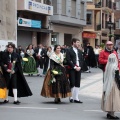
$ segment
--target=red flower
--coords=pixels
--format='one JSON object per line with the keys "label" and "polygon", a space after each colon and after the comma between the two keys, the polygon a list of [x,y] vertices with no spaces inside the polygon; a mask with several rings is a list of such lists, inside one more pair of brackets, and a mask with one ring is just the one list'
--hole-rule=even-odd
{"label": "red flower", "polygon": [[9,63],[8,65],[8,69],[10,69],[11,71],[12,67],[12,63]]}

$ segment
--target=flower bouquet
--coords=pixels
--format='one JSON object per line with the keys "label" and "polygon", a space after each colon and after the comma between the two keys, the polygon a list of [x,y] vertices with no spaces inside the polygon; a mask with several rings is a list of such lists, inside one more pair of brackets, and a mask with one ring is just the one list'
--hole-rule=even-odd
{"label": "flower bouquet", "polygon": [[[8,65],[8,69],[12,70],[13,73],[14,71],[14,70],[17,59],[15,59],[11,64],[11,61]],[[12,74],[10,72],[10,78]]]}
{"label": "flower bouquet", "polygon": [[51,78],[48,84],[49,85],[50,85],[55,82],[56,82],[55,76],[60,75],[62,74],[61,70],[57,70],[53,69],[51,72]]}
{"label": "flower bouquet", "polygon": [[28,62],[28,58],[22,58],[23,61]]}

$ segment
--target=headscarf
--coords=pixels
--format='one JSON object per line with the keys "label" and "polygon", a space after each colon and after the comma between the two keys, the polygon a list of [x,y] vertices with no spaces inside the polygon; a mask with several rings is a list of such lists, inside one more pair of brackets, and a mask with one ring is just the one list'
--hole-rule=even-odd
{"label": "headscarf", "polygon": [[54,61],[62,66],[63,66],[63,62],[64,58],[62,53],[60,53],[60,57],[58,57],[55,53],[54,51],[53,53],[50,57],[50,59]]}
{"label": "headscarf", "polygon": [[118,70],[118,60],[115,54],[113,53],[109,55],[108,60],[105,71],[104,75],[104,79],[103,92],[105,92],[105,99],[103,100],[106,100],[109,95],[111,91],[113,86],[113,82],[115,78],[115,71]]}

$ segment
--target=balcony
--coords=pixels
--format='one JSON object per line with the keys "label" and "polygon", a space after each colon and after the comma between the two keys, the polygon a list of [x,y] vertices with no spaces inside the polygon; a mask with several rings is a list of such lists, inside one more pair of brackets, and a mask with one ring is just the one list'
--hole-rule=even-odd
{"label": "balcony", "polygon": [[101,2],[97,2],[99,3],[95,3],[95,8],[101,8]]}
{"label": "balcony", "polygon": [[100,24],[96,26],[96,30],[98,31],[101,30],[101,24]]}
{"label": "balcony", "polygon": [[26,11],[37,13],[47,15],[51,15],[49,16],[53,15],[53,6],[47,5],[48,4],[43,4],[39,2],[28,0],[17,0],[17,10]]}

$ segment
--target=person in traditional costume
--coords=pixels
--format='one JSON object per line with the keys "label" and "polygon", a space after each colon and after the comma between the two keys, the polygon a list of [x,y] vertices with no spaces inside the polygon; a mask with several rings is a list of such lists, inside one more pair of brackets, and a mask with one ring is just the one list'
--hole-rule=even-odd
{"label": "person in traditional costume", "polygon": [[52,47],[50,45],[47,50],[48,63],[48,70],[50,67],[50,60],[51,56],[53,53]]}
{"label": "person in traditional costume", "polygon": [[95,54],[92,46],[90,46],[90,43],[87,43],[86,47],[84,49],[84,53],[85,61],[88,67],[88,71],[85,71],[91,73],[90,69],[91,67],[95,67],[97,65],[95,57]]}
{"label": "person in traditional costume", "polygon": [[37,77],[38,76],[43,77],[44,75],[43,76],[43,71],[45,59],[46,53],[45,49],[44,49],[42,44],[40,44],[39,43],[38,48],[35,49],[35,55],[36,65],[38,73]]}
{"label": "person in traditional costume", "polygon": [[5,99],[6,98],[7,88],[4,76],[3,77],[3,73],[1,67],[1,61],[2,53],[4,52],[0,52],[0,99]]}
{"label": "person in traditional costume", "polygon": [[25,74],[26,73],[30,76],[31,76],[36,73],[37,73],[36,64],[36,62],[34,58],[34,52],[32,44],[30,44],[27,48],[25,56],[28,60],[29,61],[24,62],[23,70]]}
{"label": "person in traditional costume", "polygon": [[67,78],[65,69],[63,65],[63,61],[64,59],[63,54],[59,51],[61,51],[61,49],[60,45],[55,45],[54,49],[54,53],[51,55],[50,60],[50,68],[47,73],[45,77],[41,93],[42,96],[47,97],[51,97],[55,98],[54,102],[56,103],[60,103],[61,102],[61,98],[71,97],[69,96],[71,96],[71,92],[69,82]]}
{"label": "person in traditional costume", "polygon": [[14,52],[14,48],[15,48],[14,44],[10,43],[7,47],[7,51],[2,54],[1,65],[3,71],[3,75],[5,79],[7,87],[7,96],[5,101],[4,102],[4,103],[8,103],[9,102],[8,97],[8,95],[14,97],[14,102],[12,103],[17,105],[21,103],[18,101],[18,97],[24,97],[31,96],[32,94],[32,93],[23,74],[20,58],[20,56],[16,53]]}
{"label": "person in traditional costume", "polygon": [[76,38],[73,38],[72,41],[72,47],[70,47],[67,51],[66,56],[67,62],[69,66],[68,65],[69,69],[69,78],[70,84],[72,95],[69,100],[70,100],[71,103],[83,103],[83,102],[79,100],[79,91],[80,87],[81,75],[81,69],[83,65],[82,66],[83,61],[82,63],[83,59],[82,52],[78,49],[80,42],[80,40]]}
{"label": "person in traditional costume", "polygon": [[120,119],[113,113],[118,112],[120,111],[120,89],[119,74],[118,60],[116,55],[117,54],[111,53],[108,58],[108,60],[107,64],[105,68],[104,78],[103,89],[102,105],[102,110],[109,113],[107,113],[107,118],[110,119]]}

